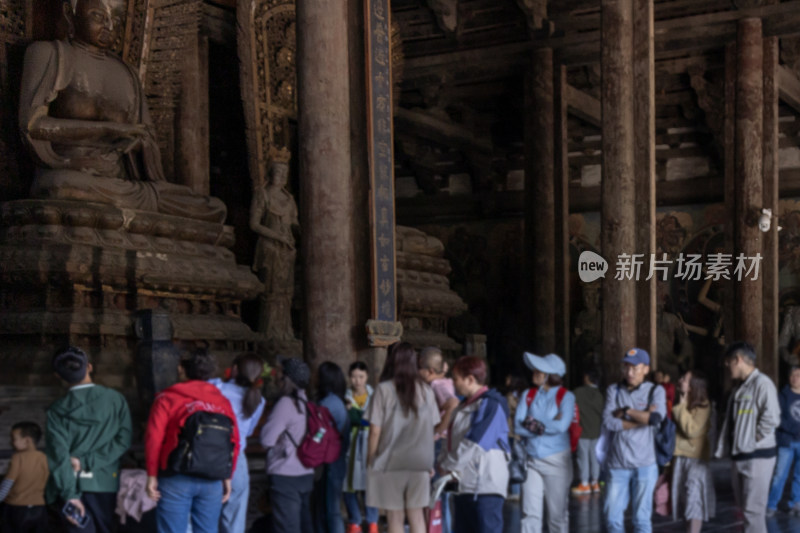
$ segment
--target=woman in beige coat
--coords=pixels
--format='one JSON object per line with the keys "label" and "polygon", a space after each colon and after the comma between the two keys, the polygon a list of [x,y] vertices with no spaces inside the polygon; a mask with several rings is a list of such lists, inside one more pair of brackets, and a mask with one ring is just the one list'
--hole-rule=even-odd
{"label": "woman in beige coat", "polygon": [[697,533],[701,530],[703,521],[707,521],[714,516],[715,506],[715,494],[708,461],[710,454],[710,440],[709,435],[712,425],[712,407],[707,395],[707,380],[700,371],[688,371],[678,381],[678,398],[672,412],[676,428],[676,440],[671,494],[674,520],[682,518],[686,521],[688,533]]}

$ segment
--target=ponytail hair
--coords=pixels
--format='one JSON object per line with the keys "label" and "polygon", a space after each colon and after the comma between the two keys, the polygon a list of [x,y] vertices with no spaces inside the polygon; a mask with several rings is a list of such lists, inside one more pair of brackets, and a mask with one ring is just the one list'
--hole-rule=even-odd
{"label": "ponytail hair", "polygon": [[237,371],[235,379],[235,383],[240,386],[248,389],[243,398],[242,409],[245,418],[250,418],[256,410],[261,402],[262,396],[260,388],[259,379],[262,375],[264,362],[258,355],[249,352],[237,356],[233,364]]}

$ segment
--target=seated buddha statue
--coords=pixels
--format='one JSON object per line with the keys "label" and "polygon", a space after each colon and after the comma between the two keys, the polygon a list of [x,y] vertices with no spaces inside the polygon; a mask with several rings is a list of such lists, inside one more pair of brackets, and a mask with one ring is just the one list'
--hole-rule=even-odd
{"label": "seated buddha statue", "polygon": [[226,207],[219,199],[196,194],[188,187],[168,182],[165,178],[142,87],[136,72],[113,53],[112,46],[119,36],[126,9],[125,0],[72,0],[64,5],[64,13],[70,28],[69,41],[34,42],[27,49],[24,60],[19,115],[21,133],[37,164],[31,195],[35,198],[51,198],[106,203],[122,208],[150,211],[218,223],[225,222]]}

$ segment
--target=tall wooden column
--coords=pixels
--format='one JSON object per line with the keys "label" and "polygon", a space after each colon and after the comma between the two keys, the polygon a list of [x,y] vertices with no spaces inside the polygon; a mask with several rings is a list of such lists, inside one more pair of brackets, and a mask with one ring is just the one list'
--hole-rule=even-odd
{"label": "tall wooden column", "polygon": [[633,0],[602,0],[601,55],[602,79],[602,134],[601,239],[602,254],[609,263],[609,271],[603,283],[603,366],[608,371],[607,379],[615,380],[624,352],[636,343],[636,309],[635,280],[614,280],[614,266],[620,253],[632,254],[635,249],[636,237],[634,228],[636,216],[635,208],[636,194],[634,167],[634,116],[632,103],[633,97]]}
{"label": "tall wooden column", "polygon": [[[736,81],[735,163],[734,184],[735,213],[734,226],[734,258],[740,254],[751,258],[762,252],[762,235],[756,224],[762,205],[763,173],[762,145],[764,96],[763,91],[763,45],[761,19],[748,18],[738,21],[736,57],[737,76]],[[762,276],[755,280],[749,277],[734,281],[735,302],[734,307],[735,334],[738,339],[746,341],[753,345],[757,352],[761,354],[763,304],[762,291]]]}
{"label": "tall wooden column", "polygon": [[525,245],[527,270],[529,274],[528,299],[532,336],[530,349],[537,353],[548,353],[556,350],[555,333],[555,229],[554,166],[554,145],[553,54],[551,49],[544,48],[533,51],[526,101],[526,112],[525,143],[526,148],[525,219]]}
{"label": "tall wooden column", "polygon": [[[724,127],[724,195],[725,209],[724,252],[733,254],[736,228],[736,203],[735,180],[736,169],[735,160],[736,102],[737,60],[736,43],[731,42],[726,45],[725,52],[725,78]],[[734,305],[735,299],[733,282],[724,279],[717,281],[721,296],[723,327],[723,332],[729,342],[737,339],[734,318],[735,314]],[[729,373],[724,373],[727,379]],[[726,388],[730,384],[726,381]]]}
{"label": "tall wooden column", "polygon": [[[777,72],[779,61],[779,43],[777,37],[768,37],[763,42],[764,101],[763,130],[763,207],[772,209],[773,215],[778,216],[779,200],[778,176],[779,170],[778,154],[779,148],[778,123],[779,116],[778,101],[778,85]],[[763,234],[764,240],[762,253],[764,257],[761,267],[763,279],[763,329],[761,370],[768,374],[777,384],[778,372],[779,297],[778,260],[778,221],[774,217],[770,230]]]}
{"label": "tall wooden column", "polygon": [[569,202],[568,123],[567,94],[568,88],[566,67],[556,57],[554,71],[554,211],[555,233],[554,237],[555,255],[554,269],[555,277],[554,299],[555,339],[557,353],[564,358],[568,371],[574,372],[569,376],[571,385],[578,386],[582,377],[575,375],[570,352],[570,262],[571,258],[569,240]]}
{"label": "tall wooden column", "polygon": [[[636,252],[644,254],[646,267],[648,259],[656,253],[656,173],[655,150],[655,74],[654,51],[654,11],[653,0],[634,0],[633,25],[634,127],[635,132],[634,161],[636,189]],[[656,274],[648,281],[644,272],[636,286],[636,309],[637,345],[649,352],[657,364],[657,306],[662,305],[657,299],[657,283],[660,276]]]}
{"label": "tall wooden column", "polygon": [[329,0],[297,0],[297,19],[298,129],[303,271],[305,292],[304,349],[306,360],[314,366],[324,360],[330,360],[346,368],[355,358],[355,311],[353,227],[354,206],[351,183],[350,115],[347,2],[333,2]]}

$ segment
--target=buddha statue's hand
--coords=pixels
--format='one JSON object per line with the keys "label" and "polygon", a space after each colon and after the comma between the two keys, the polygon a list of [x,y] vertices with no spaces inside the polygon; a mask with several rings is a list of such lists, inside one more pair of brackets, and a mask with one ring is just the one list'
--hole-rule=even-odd
{"label": "buddha statue's hand", "polygon": [[140,143],[151,135],[149,130],[145,124],[131,124],[111,122],[107,122],[104,126],[105,132],[108,138],[114,139],[115,142],[128,147],[133,141]]}

